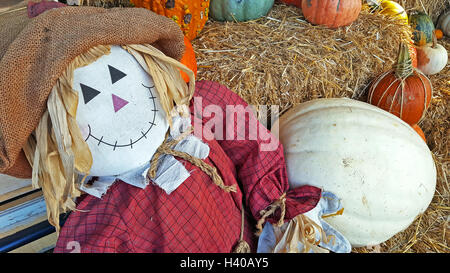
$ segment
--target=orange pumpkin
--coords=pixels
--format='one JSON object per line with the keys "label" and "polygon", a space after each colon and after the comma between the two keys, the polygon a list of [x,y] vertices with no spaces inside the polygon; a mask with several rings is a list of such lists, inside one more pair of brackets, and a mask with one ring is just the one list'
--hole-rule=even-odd
{"label": "orange pumpkin", "polygon": [[415,69],[416,68],[418,67],[418,63],[417,50],[413,43],[412,42],[408,45],[409,53],[412,61],[412,65]]}
{"label": "orange pumpkin", "polygon": [[306,0],[302,2],[302,11],[307,21],[313,24],[318,25],[324,25],[330,28],[336,28],[349,25],[358,18],[359,14],[361,10],[362,6],[361,0]]}
{"label": "orange pumpkin", "polygon": [[439,40],[443,38],[443,31],[440,29],[436,29],[435,32],[436,38]]}
{"label": "orange pumpkin", "polygon": [[420,71],[412,67],[410,55],[406,44],[401,43],[397,64],[390,70],[378,76],[371,84],[368,96],[368,102],[385,110],[397,116],[410,125],[418,123],[425,114],[431,101],[432,91],[432,85],[430,80]]}
{"label": "orange pumpkin", "polygon": [[189,40],[193,40],[203,28],[208,18],[210,0],[129,0],[137,7],[142,7],[150,10],[158,14],[163,15],[175,21],[180,27],[184,34]]}
{"label": "orange pumpkin", "polygon": [[420,135],[422,139],[426,142],[426,138],[425,135],[423,131],[417,124],[414,124],[410,126]]}
{"label": "orange pumpkin", "polygon": [[[180,62],[187,66],[190,70],[191,69],[194,73],[195,78],[197,74],[197,64],[194,50],[192,45],[187,37],[184,37],[185,51]],[[180,70],[182,77],[185,82],[189,82],[189,78],[187,74],[184,72]]]}

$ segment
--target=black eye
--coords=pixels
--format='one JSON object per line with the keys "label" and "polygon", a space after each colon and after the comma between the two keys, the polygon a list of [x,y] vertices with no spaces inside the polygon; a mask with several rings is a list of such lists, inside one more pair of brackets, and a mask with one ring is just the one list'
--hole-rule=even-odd
{"label": "black eye", "polygon": [[126,76],[126,74],[119,70],[109,65],[108,66],[111,78],[112,84],[113,84],[119,80]]}
{"label": "black eye", "polygon": [[85,104],[86,104],[99,94],[101,92],[95,89],[80,83],[81,89],[82,91]]}

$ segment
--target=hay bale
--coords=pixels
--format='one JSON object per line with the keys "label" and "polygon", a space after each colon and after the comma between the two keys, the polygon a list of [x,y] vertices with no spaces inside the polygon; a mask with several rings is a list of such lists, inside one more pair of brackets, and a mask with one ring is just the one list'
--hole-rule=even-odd
{"label": "hay bale", "polygon": [[[400,41],[409,39],[411,30],[394,19],[362,11],[358,19],[351,26],[333,30],[318,26],[313,26],[306,22],[299,8],[276,3],[267,16],[257,20],[248,22],[215,22],[210,20],[197,38],[193,42],[198,64],[198,80],[212,80],[226,85],[252,105],[279,105],[282,114],[293,105],[317,98],[348,97],[364,101],[369,83],[378,73],[390,69],[395,62]],[[449,252],[450,230],[449,232],[450,189],[448,181],[449,150],[448,143],[450,114],[448,100],[450,94],[449,83],[450,69],[448,65],[440,74],[430,76],[434,89],[431,105],[424,120],[419,124],[427,136],[427,143],[434,156],[438,173],[437,186],[434,198],[428,209],[410,227],[379,246],[353,249],[354,252]],[[446,38],[440,41],[450,53],[450,39]],[[429,4],[433,11],[438,5],[434,6],[435,0],[417,0]],[[418,6],[405,5],[409,8]]]}
{"label": "hay bale", "polygon": [[404,7],[408,14],[413,10],[417,10],[424,11],[432,18],[433,22],[436,22],[437,19],[444,9],[449,9],[450,7],[450,0],[398,0],[395,2],[397,2]]}
{"label": "hay bale", "polygon": [[306,21],[297,7],[276,4],[266,18],[253,21],[240,23],[228,22],[224,23],[209,21],[198,38],[193,41],[199,68],[199,77],[224,83],[250,103],[256,105],[273,104],[280,105],[283,111],[293,105],[315,98],[347,97],[360,98],[373,77],[375,71],[383,71],[391,68],[396,59],[400,41],[408,39],[411,35],[410,28],[389,17],[377,16],[364,10],[356,22],[350,26],[334,30],[319,26],[313,26]]}

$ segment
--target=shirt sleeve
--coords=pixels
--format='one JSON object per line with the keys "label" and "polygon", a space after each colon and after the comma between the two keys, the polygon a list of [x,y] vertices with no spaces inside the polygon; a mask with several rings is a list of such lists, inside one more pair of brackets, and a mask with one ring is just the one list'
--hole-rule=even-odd
{"label": "shirt sleeve", "polygon": [[224,86],[214,82],[206,81],[198,81],[196,85],[196,90],[193,99],[194,131],[196,135],[201,134],[205,138],[214,137],[233,163],[236,169],[237,177],[246,200],[246,205],[251,211],[255,219],[260,219],[260,211],[279,199],[282,194],[286,192],[286,211],[285,220],[289,220],[297,215],[308,211],[315,207],[320,199],[321,189],[311,186],[303,186],[289,191],[289,187],[282,145],[275,136],[260,123],[246,102],[236,94]]}

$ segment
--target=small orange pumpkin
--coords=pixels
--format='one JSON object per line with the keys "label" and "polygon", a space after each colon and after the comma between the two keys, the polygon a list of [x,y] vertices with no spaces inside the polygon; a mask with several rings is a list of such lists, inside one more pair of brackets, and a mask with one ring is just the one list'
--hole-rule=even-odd
{"label": "small orange pumpkin", "polygon": [[[194,50],[192,45],[187,37],[184,37],[185,51],[180,62],[185,65],[194,72],[194,76],[196,77],[197,73],[197,64]],[[189,82],[189,78],[187,74],[184,72],[180,70],[182,77],[185,82]]]}
{"label": "small orange pumpkin", "polygon": [[439,40],[443,38],[443,31],[440,29],[435,29],[435,35],[438,40]]}
{"label": "small orange pumpkin", "polygon": [[426,142],[426,138],[424,133],[422,129],[416,124],[411,125],[411,127],[419,134],[422,139]]}
{"label": "small orange pumpkin", "polygon": [[129,0],[137,7],[142,7],[150,10],[158,14],[163,15],[175,21],[180,27],[184,34],[189,40],[193,40],[200,32],[208,19],[210,0]]}
{"label": "small orange pumpkin", "polygon": [[368,97],[368,102],[373,105],[377,106],[397,116],[410,125],[418,123],[425,114],[431,101],[432,91],[432,85],[430,80],[421,72],[412,66],[407,44],[401,43],[397,63],[393,69],[383,73],[374,79],[370,87]]}

